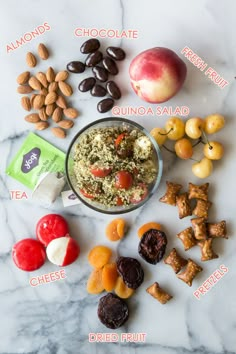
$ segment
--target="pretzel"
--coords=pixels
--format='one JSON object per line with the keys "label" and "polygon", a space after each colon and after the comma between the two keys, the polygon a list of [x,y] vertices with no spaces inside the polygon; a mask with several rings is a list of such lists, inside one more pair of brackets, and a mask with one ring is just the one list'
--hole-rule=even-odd
{"label": "pretzel", "polygon": [[194,233],[192,227],[189,227],[185,229],[184,230],[177,234],[177,236],[182,242],[184,246],[184,250],[186,251],[195,246],[197,242],[195,238],[194,237]]}
{"label": "pretzel", "polygon": [[208,215],[208,211],[212,204],[210,201],[206,201],[201,199],[197,199],[197,203],[192,213],[194,215],[198,217],[202,217],[206,219],[207,219]]}
{"label": "pretzel", "polygon": [[208,223],[206,224],[207,230],[209,236],[214,238],[218,238],[220,237],[228,239],[227,233],[226,222],[227,221],[223,220],[218,223]]}
{"label": "pretzel", "polygon": [[156,282],[151,285],[151,286],[146,289],[146,293],[147,292],[156,299],[162,304],[165,304],[173,297],[170,295],[165,291],[161,288],[157,282]]}
{"label": "pretzel", "polygon": [[191,288],[193,279],[197,276],[197,274],[203,270],[202,267],[201,267],[192,260],[190,259],[188,259],[188,263],[187,264],[186,269],[176,276],[183,281],[188,285],[189,285]]}
{"label": "pretzel", "polygon": [[161,202],[175,206],[176,204],[176,197],[180,190],[181,190],[182,186],[182,185],[166,181],[166,185],[167,187],[165,195],[160,198],[159,201]]}
{"label": "pretzel", "polygon": [[187,216],[192,215],[191,207],[190,204],[188,196],[188,193],[184,193],[177,196],[176,197],[176,203],[178,208],[179,214],[179,218],[181,219]]}
{"label": "pretzel", "polygon": [[202,240],[207,239],[207,230],[205,220],[202,216],[201,218],[197,218],[191,219],[191,221],[193,228],[194,231],[194,235],[197,240]]}
{"label": "pretzel", "polygon": [[201,259],[202,261],[206,261],[214,259],[220,257],[213,251],[212,246],[213,239],[211,238],[210,238],[206,240],[199,241],[198,244],[200,246],[202,255]]}
{"label": "pretzel", "polygon": [[181,257],[177,252],[175,248],[173,248],[169,255],[165,258],[164,263],[170,265],[173,269],[175,273],[177,273],[187,264],[187,260]]}
{"label": "pretzel", "polygon": [[206,183],[202,185],[195,185],[191,183],[189,183],[189,199],[195,199],[193,198],[200,199],[207,201],[208,199],[208,191],[209,183]]}

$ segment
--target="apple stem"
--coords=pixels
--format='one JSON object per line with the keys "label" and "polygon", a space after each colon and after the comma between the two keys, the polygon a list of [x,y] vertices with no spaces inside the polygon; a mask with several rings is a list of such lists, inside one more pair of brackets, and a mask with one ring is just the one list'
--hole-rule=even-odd
{"label": "apple stem", "polygon": [[201,129],[202,133],[207,142],[208,146],[209,144],[209,149],[212,150],[213,148],[210,144],[208,139],[207,136],[202,128]]}
{"label": "apple stem", "polygon": [[159,133],[157,134],[163,135],[164,135],[164,136],[169,134],[173,129],[174,128],[170,128],[170,130],[168,132],[164,133],[157,132]]}

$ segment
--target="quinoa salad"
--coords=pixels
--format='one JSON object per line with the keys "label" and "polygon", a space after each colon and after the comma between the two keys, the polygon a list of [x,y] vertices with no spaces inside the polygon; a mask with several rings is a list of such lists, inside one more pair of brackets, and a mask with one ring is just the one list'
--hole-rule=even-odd
{"label": "quinoa salad", "polygon": [[74,151],[74,170],[77,186],[82,196],[107,207],[135,204],[139,203],[147,197],[149,190],[155,182],[158,172],[153,155],[153,147],[151,142],[148,137],[137,129],[131,130],[125,127],[114,127],[94,128],[82,136]]}

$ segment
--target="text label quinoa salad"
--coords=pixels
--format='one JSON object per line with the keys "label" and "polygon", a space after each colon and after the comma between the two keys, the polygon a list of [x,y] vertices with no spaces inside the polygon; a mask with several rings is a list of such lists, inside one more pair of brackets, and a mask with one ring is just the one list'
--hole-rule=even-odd
{"label": "text label quinoa salad", "polygon": [[137,204],[146,198],[149,190],[155,181],[157,176],[158,170],[153,155],[153,147],[149,138],[137,129],[130,129],[124,125],[120,127],[112,127],[94,128],[82,136],[80,142],[75,146],[74,161],[74,171],[78,188],[83,196],[107,207]]}

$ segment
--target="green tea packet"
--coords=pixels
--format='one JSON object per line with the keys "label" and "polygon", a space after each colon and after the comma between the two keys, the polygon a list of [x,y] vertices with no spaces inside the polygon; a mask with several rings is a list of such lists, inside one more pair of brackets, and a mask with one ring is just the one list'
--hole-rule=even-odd
{"label": "green tea packet", "polygon": [[6,173],[26,186],[31,189],[34,189],[41,175],[50,172],[56,172],[65,174],[65,153],[64,153],[40,137],[34,134],[35,133],[30,133],[6,170]]}

